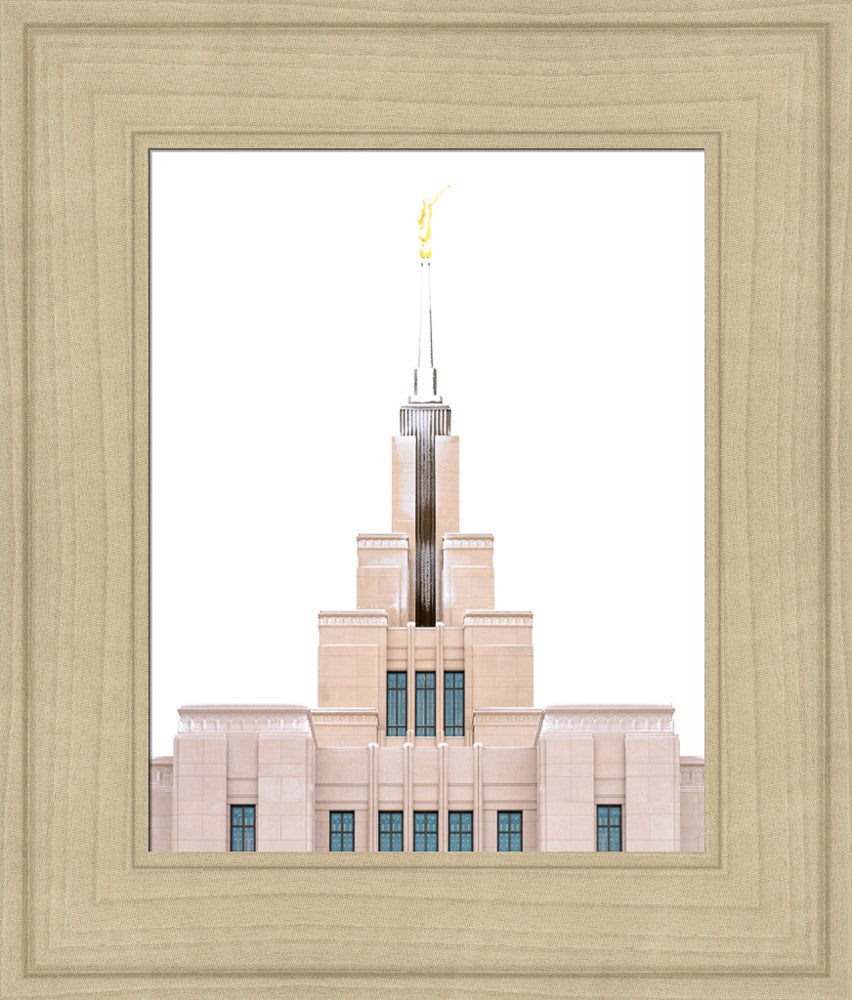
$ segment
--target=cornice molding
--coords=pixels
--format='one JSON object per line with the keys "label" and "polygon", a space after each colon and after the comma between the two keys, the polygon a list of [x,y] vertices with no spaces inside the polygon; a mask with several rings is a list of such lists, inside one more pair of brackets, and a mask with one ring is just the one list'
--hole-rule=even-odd
{"label": "cornice molding", "polygon": [[315,725],[324,726],[367,725],[374,727],[378,725],[379,717],[378,710],[374,709],[355,710],[351,709],[315,709],[310,712]]}
{"label": "cornice molding", "polygon": [[456,548],[493,548],[494,544],[494,536],[490,534],[443,533],[442,546],[445,549]]}
{"label": "cornice molding", "polygon": [[490,626],[532,626],[533,618],[532,612],[522,611],[511,611],[505,612],[482,610],[472,610],[464,613],[463,626],[473,625]]}
{"label": "cornice molding", "polygon": [[681,787],[693,785],[694,786],[703,786],[704,782],[705,768],[704,764],[689,763],[685,764],[682,763],[680,767],[680,781]]}
{"label": "cornice molding", "polygon": [[297,706],[200,706],[179,709],[179,734],[234,732],[266,732],[311,733],[310,714],[308,708]]}
{"label": "cornice molding", "polygon": [[320,611],[318,616],[319,626],[332,626],[336,625],[345,626],[388,626],[388,611],[381,609],[368,609],[366,610],[344,611]]}
{"label": "cornice molding", "polygon": [[542,714],[542,710],[533,708],[476,708],[473,712],[474,724],[478,721],[487,723],[502,724],[521,724],[525,723],[538,724]]}
{"label": "cornice molding", "polygon": [[171,786],[173,783],[173,761],[167,762],[151,762],[149,765],[149,782],[151,786]]}
{"label": "cornice molding", "polygon": [[542,734],[553,732],[590,732],[598,731],[615,732],[674,733],[673,707],[663,706],[581,706],[574,708],[545,708],[542,724]]}
{"label": "cornice molding", "polygon": [[369,548],[389,548],[408,549],[409,545],[408,535],[404,533],[387,534],[357,535],[357,542],[358,548],[368,549]]}

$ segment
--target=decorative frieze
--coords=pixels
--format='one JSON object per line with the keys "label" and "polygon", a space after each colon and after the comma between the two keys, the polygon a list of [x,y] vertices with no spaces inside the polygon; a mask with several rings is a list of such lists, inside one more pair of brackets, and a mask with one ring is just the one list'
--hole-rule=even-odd
{"label": "decorative frieze", "polygon": [[409,543],[407,534],[403,533],[396,533],[392,534],[358,535],[357,540],[358,548],[364,549],[389,548],[408,549]]}
{"label": "decorative frieze", "polygon": [[315,725],[352,726],[378,726],[378,710],[374,709],[359,711],[354,711],[346,709],[313,709],[311,713]]}
{"label": "decorative frieze", "polygon": [[532,626],[533,612],[502,612],[472,611],[464,615],[464,625],[479,625],[492,626],[496,625],[509,626]]}
{"label": "decorative frieze", "polygon": [[489,534],[475,534],[445,533],[443,537],[443,549],[458,548],[493,548],[494,544],[494,536]]}
{"label": "decorative frieze", "polygon": [[688,765],[681,765],[680,770],[680,781],[681,787],[688,786],[704,786],[704,765],[690,764]]}
{"label": "decorative frieze", "polygon": [[499,725],[537,725],[542,713],[540,709],[527,709],[523,708],[513,709],[498,709],[485,708],[481,709],[474,709],[473,716],[475,722]]}
{"label": "decorative frieze", "polygon": [[388,612],[380,609],[371,609],[363,611],[331,612],[326,611],[320,612],[318,618],[320,626],[350,626],[369,625],[388,626]]}
{"label": "decorative frieze", "polygon": [[580,707],[574,708],[549,708],[544,710],[542,733],[574,731],[595,732],[662,732],[668,733],[674,731],[673,716],[674,708],[666,706],[640,706],[633,708],[626,706],[596,707]]}
{"label": "decorative frieze", "polygon": [[168,762],[160,762],[152,761],[149,766],[149,780],[151,786],[171,786],[173,783],[173,763],[170,759]]}
{"label": "decorative frieze", "polygon": [[179,712],[179,733],[259,732],[269,731],[310,734],[310,722],[308,710],[302,707],[250,706],[232,708],[211,706],[203,707],[181,708]]}

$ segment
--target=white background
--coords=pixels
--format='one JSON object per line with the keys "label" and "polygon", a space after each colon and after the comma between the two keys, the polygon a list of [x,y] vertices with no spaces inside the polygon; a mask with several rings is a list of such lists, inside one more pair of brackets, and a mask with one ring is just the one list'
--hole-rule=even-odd
{"label": "white background", "polygon": [[354,608],[357,533],[390,530],[391,436],[398,431],[398,409],[412,390],[419,308],[418,218],[421,199],[452,183],[434,209],[433,312],[439,386],[461,441],[461,531],[495,533],[496,608],[535,612],[535,704],[672,703],[684,754],[703,754],[703,154],[699,151],[273,151],[162,151],[152,155],[152,754],[170,754],[179,705],[206,703],[316,704],[317,611]]}

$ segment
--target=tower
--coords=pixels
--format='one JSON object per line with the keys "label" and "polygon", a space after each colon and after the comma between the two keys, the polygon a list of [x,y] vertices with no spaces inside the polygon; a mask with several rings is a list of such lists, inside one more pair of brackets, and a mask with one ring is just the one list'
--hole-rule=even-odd
{"label": "tower", "polygon": [[[421,303],[418,363],[414,373],[414,393],[400,411],[400,436],[414,438],[413,461],[403,475],[414,478],[413,579],[411,589],[417,627],[433,627],[439,611],[438,582],[440,577],[439,552],[436,543],[438,520],[437,471],[437,455],[440,446],[442,462],[445,457],[446,445],[437,439],[450,439],[451,411],[437,392],[437,377],[433,355],[431,300],[431,261],[421,260]],[[457,499],[456,495],[455,527],[442,523],[444,530],[457,530]],[[409,494],[411,484],[406,485]],[[410,511],[406,523],[410,523]]]}
{"label": "tower", "polygon": [[[442,462],[445,456],[446,446],[437,440],[449,438],[451,429],[451,411],[437,391],[437,373],[434,365],[431,298],[431,229],[432,209],[445,188],[429,201],[424,201],[419,221],[420,227],[421,288],[417,367],[414,372],[414,388],[408,404],[400,410],[400,436],[414,438],[413,462],[410,447],[400,446],[409,459],[405,472],[394,467],[394,472],[410,480],[399,487],[410,497],[413,475],[413,535],[410,530],[412,512],[409,505],[395,530],[405,530],[409,533],[410,547],[413,552],[413,576],[409,589],[413,604],[415,626],[434,627],[439,611],[438,582],[440,575],[440,557],[436,541],[438,527],[437,456],[440,447]],[[443,530],[457,530],[458,511],[456,490],[455,527],[442,523]],[[441,511],[449,515],[452,522],[452,512]]]}

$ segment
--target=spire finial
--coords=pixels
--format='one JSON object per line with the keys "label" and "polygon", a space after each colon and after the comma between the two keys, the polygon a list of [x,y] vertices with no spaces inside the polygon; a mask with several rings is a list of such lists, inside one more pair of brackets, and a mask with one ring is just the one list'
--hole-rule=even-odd
{"label": "spire finial", "polygon": [[419,218],[420,236],[420,257],[424,260],[429,260],[432,255],[432,251],[430,243],[432,233],[431,232],[432,209],[434,205],[445,191],[449,189],[451,185],[448,184],[442,189],[429,201],[423,200],[421,213]]}
{"label": "spire finial", "polygon": [[421,286],[421,298],[420,321],[417,368],[414,373],[414,394],[408,398],[410,403],[442,403],[442,397],[437,394],[437,375],[433,362],[431,308],[431,227],[433,206],[450,185],[448,185],[429,200],[423,200],[419,223],[420,230]]}

